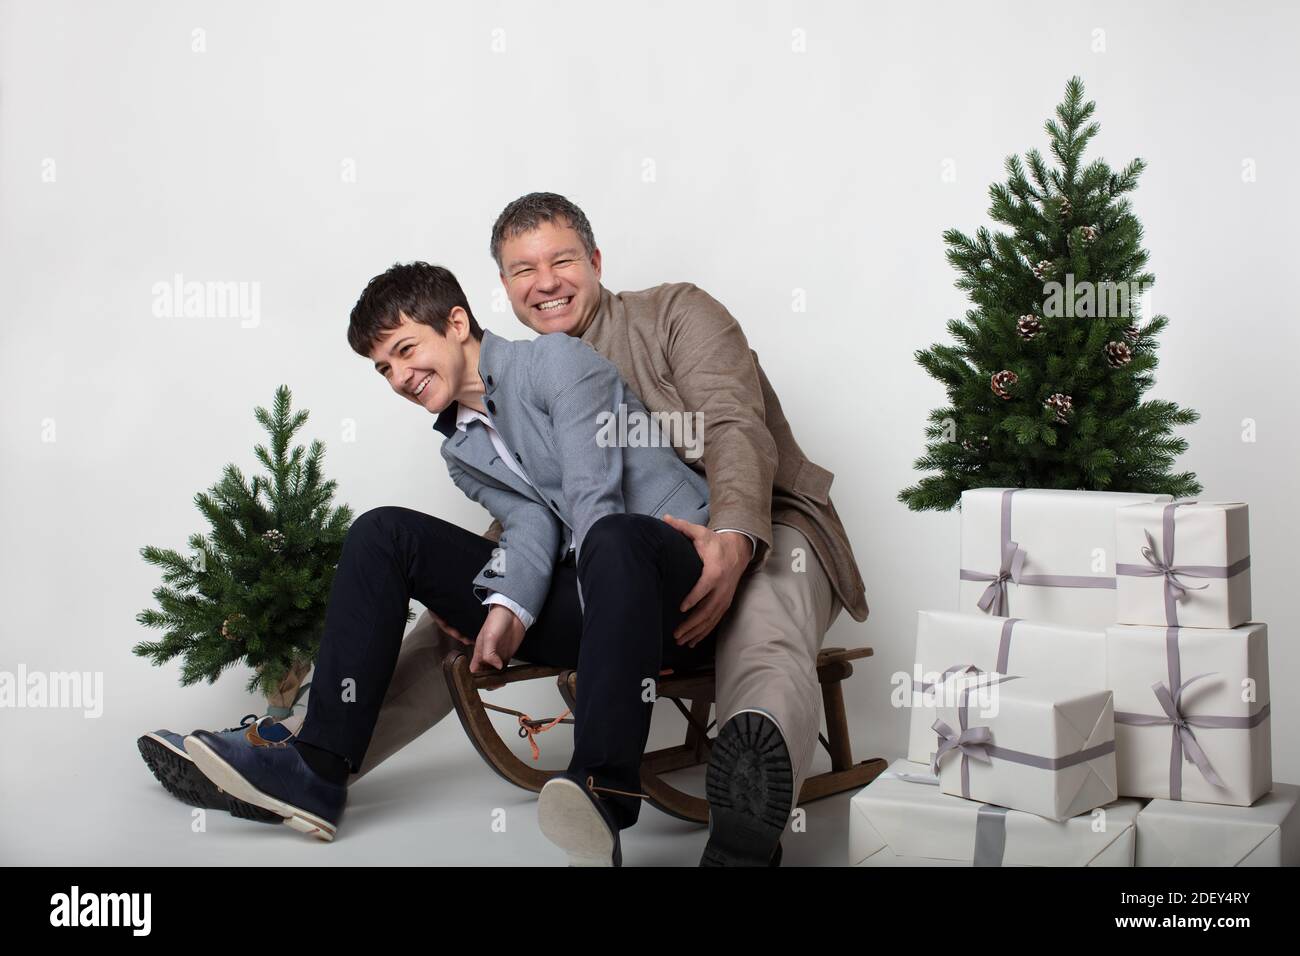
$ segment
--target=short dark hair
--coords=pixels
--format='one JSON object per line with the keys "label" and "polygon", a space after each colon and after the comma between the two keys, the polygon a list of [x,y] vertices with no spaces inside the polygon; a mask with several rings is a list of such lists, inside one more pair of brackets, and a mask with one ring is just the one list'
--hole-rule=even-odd
{"label": "short dark hair", "polygon": [[589,258],[597,248],[591,226],[586,216],[578,206],[561,195],[547,192],[534,192],[523,196],[508,204],[498,217],[492,230],[490,251],[500,270],[502,266],[500,255],[501,246],[505,240],[537,228],[543,223],[562,222],[576,231]]}
{"label": "short dark hair", "polygon": [[430,326],[441,335],[446,335],[449,316],[454,307],[459,306],[468,314],[471,336],[481,341],[483,332],[474,317],[466,296],[454,275],[443,267],[417,261],[406,264],[395,264],[382,274],[371,279],[352,310],[348,332],[348,344],[360,355],[368,357],[381,335],[401,325],[401,315],[405,314],[410,320]]}

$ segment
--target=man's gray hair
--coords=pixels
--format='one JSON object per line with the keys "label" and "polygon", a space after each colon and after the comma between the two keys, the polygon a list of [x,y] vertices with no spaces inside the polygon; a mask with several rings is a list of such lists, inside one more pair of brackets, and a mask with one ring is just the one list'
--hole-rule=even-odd
{"label": "man's gray hair", "polygon": [[569,226],[577,232],[588,257],[597,249],[591,226],[586,216],[579,207],[561,195],[545,192],[535,192],[523,196],[508,204],[498,217],[492,231],[490,251],[499,268],[502,269],[501,246],[505,240],[538,228],[541,224],[559,222]]}

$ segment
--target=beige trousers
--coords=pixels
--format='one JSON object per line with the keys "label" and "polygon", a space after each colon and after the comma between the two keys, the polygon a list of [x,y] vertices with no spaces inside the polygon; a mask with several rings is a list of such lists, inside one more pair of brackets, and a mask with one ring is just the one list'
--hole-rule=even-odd
{"label": "beige trousers", "polygon": [[[717,702],[715,712],[719,727],[739,711],[756,710],[767,714],[780,728],[792,757],[796,793],[809,772],[821,722],[822,698],[814,664],[825,635],[842,607],[806,536],[790,526],[775,524],[773,548],[765,564],[743,578],[730,611],[719,626],[716,659]],[[445,652],[460,645],[441,631],[426,610],[403,642],[396,667],[362,766],[349,780],[356,781],[454,710],[440,665]]]}
{"label": "beige trousers", "polygon": [[738,711],[759,710],[769,716],[781,730],[790,753],[794,775],[794,791],[797,795],[812,763],[821,722],[822,698],[816,671],[816,659],[825,635],[843,607],[807,538],[792,526],[773,524],[773,547],[764,565],[741,580],[732,608],[719,629],[716,656],[716,715],[719,728]]}

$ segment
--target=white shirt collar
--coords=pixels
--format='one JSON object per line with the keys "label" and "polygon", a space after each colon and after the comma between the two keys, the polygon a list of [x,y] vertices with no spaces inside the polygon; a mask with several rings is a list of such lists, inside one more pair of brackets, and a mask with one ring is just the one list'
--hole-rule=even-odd
{"label": "white shirt collar", "polygon": [[483,414],[462,403],[458,405],[456,421],[456,428],[461,431],[466,431],[468,422],[475,420],[479,420],[491,427],[491,424]]}

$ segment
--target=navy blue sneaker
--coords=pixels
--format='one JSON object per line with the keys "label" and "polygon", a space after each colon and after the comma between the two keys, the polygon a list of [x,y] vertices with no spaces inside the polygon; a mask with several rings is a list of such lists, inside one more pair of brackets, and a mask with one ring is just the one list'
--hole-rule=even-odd
{"label": "navy blue sneaker", "polygon": [[794,806],[792,759],[777,723],[758,711],[740,711],[725,723],[713,743],[706,778],[706,793],[709,806],[709,836],[700,866],[760,867],[781,865],[780,839]]}
{"label": "navy blue sneaker", "polygon": [[546,837],[568,854],[570,867],[621,867],[622,861],[619,830],[603,801],[591,788],[592,783],[589,777],[585,786],[569,776],[559,775],[548,781],[539,793],[538,814],[539,826]]}
{"label": "navy blue sneaker", "polygon": [[275,814],[290,827],[328,842],[334,838],[346,801],[347,786],[329,782],[311,770],[290,739],[278,742],[259,741],[248,747],[248,742],[200,730],[184,739],[185,750],[205,777],[222,790],[238,799]]}
{"label": "navy blue sneaker", "polygon": [[[182,735],[164,729],[142,735],[137,741],[137,746],[147,766],[166,791],[188,805],[208,809],[225,810],[238,817],[262,822],[279,823],[282,818],[260,808],[236,799],[220,790],[196,768],[184,748]],[[221,731],[220,735],[244,738],[252,734],[269,741],[285,740],[293,736],[292,732],[271,718],[251,714],[244,717],[239,726]]]}

